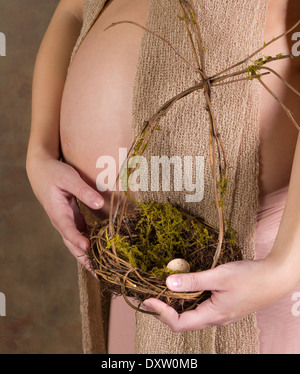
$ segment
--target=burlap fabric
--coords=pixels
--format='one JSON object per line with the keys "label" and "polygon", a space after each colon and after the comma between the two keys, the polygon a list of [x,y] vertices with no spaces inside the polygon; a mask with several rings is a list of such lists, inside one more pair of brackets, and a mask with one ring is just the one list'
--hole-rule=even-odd
{"label": "burlap fabric", "polygon": [[[241,81],[234,84],[216,87],[212,91],[212,105],[226,152],[230,175],[230,181],[225,204],[225,212],[233,227],[238,233],[239,244],[242,248],[245,259],[254,259],[254,232],[258,207],[259,145],[259,121],[260,87],[256,81]],[[161,131],[157,132],[144,156],[149,159],[151,155],[182,156],[203,156],[205,161],[204,174],[204,199],[197,203],[186,203],[184,192],[155,192],[139,193],[138,198],[142,200],[167,201],[180,205],[193,214],[201,216],[214,225],[218,225],[213,193],[209,162],[208,141],[208,114],[205,108],[205,100],[202,92],[194,92],[178,102],[161,122]],[[263,45],[263,34],[268,0],[189,0],[193,6],[200,25],[206,51],[206,74],[211,75],[241,60]],[[210,327],[200,331],[172,333],[169,328],[151,316],[137,313],[136,353],[165,353],[254,354],[259,353],[259,332],[256,325],[256,317],[255,313],[249,315],[242,320],[224,327]],[[145,31],[141,44],[134,89],[132,130],[135,135],[145,119],[149,118],[164,102],[195,83],[200,77],[188,66],[164,43]],[[83,269],[79,265],[79,282],[83,328],[83,344],[85,353],[105,353],[105,329],[108,313],[100,298],[99,284]],[[177,0],[152,0],[147,17],[146,26],[167,39],[192,62],[193,57],[184,23],[179,18],[180,10]],[[86,0],[84,7],[84,23],[81,34],[74,50],[73,57],[103,8],[110,1],[100,0]]]}

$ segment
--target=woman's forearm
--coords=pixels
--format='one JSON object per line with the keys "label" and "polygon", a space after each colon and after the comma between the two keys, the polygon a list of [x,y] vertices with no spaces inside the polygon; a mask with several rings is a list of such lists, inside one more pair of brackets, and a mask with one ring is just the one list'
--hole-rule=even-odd
{"label": "woman's forearm", "polygon": [[89,246],[89,241],[83,233],[86,227],[84,219],[76,202],[76,197],[92,209],[100,209],[103,205],[103,198],[83,180],[77,171],[69,165],[59,161],[60,151],[60,138],[59,134],[61,102],[72,51],[81,30],[82,22],[83,0],[61,0],[56,10],[39,49],[34,71],[32,102],[32,113],[31,130],[28,148],[26,164],[27,173],[33,192],[43,207],[55,229],[61,234],[64,244],[81,264],[90,270],[89,262],[86,256],[86,251]]}
{"label": "woman's forearm", "polygon": [[72,51],[79,35],[82,24],[82,0],[62,0],[59,4],[54,14],[41,44],[36,60],[34,72],[32,92],[32,108],[31,129],[27,157],[27,166],[34,160],[35,156],[43,156],[46,154],[52,157],[59,158],[59,125],[61,100],[68,68]]}
{"label": "woman's forearm", "polygon": [[300,137],[299,135],[294,158],[292,171],[289,186],[286,204],[275,241],[272,249],[270,253],[267,257],[269,259],[276,262],[278,265],[286,268],[288,276],[297,284],[300,280]]}

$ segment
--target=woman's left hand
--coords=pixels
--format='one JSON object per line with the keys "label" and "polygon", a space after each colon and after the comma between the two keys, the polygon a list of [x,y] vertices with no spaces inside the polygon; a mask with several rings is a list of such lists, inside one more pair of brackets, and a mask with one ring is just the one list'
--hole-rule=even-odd
{"label": "woman's left hand", "polygon": [[146,310],[158,313],[157,318],[166,324],[175,332],[180,332],[192,330],[199,330],[209,326],[224,326],[232,322],[236,322],[246,315],[271,304],[290,292],[297,284],[286,266],[280,266],[273,261],[266,258],[265,260],[245,261],[241,261],[231,262],[206,271],[188,274],[184,273],[169,276],[166,282],[169,289],[176,292],[192,292],[204,290],[209,290],[213,293],[210,298],[200,304],[196,309],[185,312],[179,315],[174,309],[158,299],[150,298],[143,303]]}

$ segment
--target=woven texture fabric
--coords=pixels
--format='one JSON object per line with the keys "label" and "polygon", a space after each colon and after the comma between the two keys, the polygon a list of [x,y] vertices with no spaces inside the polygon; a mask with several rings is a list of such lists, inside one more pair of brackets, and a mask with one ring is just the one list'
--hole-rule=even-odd
{"label": "woven texture fabric", "polygon": [[[88,354],[107,354],[107,349],[108,327],[110,305],[108,295],[101,290],[101,286],[98,280],[93,277],[79,262],[78,264],[78,282],[79,290],[80,310],[82,322],[82,341],[83,353]],[[83,24],[80,35],[76,43],[72,53],[70,66],[78,50],[85,37],[88,33],[103,10],[107,6],[113,1],[111,0],[84,0],[83,15]],[[95,218],[89,209],[79,201],[78,202],[81,210],[87,223],[93,224]]]}
{"label": "woven texture fabric", "polygon": [[[259,144],[259,121],[260,87],[258,82],[248,80],[212,88],[212,105],[227,157],[229,168],[229,184],[225,202],[225,214],[238,234],[238,239],[245,259],[254,259],[254,233],[258,208]],[[159,202],[167,201],[178,204],[193,215],[202,217],[211,224],[218,226],[218,219],[215,207],[209,158],[209,122],[203,91],[197,91],[178,101],[160,123],[161,131],[156,132],[144,156],[149,159],[151,155],[163,156],[203,156],[205,161],[204,166],[204,197],[202,201],[195,203],[186,202],[184,192],[146,192],[137,194],[140,201],[152,200]],[[263,34],[268,0],[189,0],[195,10],[204,42],[206,63],[206,72],[210,76],[239,61],[263,45]],[[254,354],[259,353],[259,332],[256,325],[256,316],[254,312],[240,321],[224,327],[210,327],[203,330],[176,334],[152,316],[137,312],[136,353],[167,353]],[[144,122],[164,103],[175,95],[199,81],[199,76],[161,40],[145,31],[141,44],[134,87],[132,128],[134,137]],[[177,0],[152,0],[146,20],[146,27],[156,32],[168,40],[189,60],[194,60],[184,22],[179,19],[180,10]],[[83,29],[74,51],[73,57],[106,2],[97,0],[86,0],[85,5],[85,17]],[[89,312],[83,304],[83,325],[90,325],[89,320],[98,313],[97,308],[89,307]],[[80,272],[80,295],[89,295],[88,285],[82,277],[89,276]],[[92,339],[91,333],[85,340],[85,344],[93,345],[86,340]],[[81,296],[82,303],[87,303],[86,297]],[[91,296],[97,298],[100,294]]]}
{"label": "woven texture fabric", "polygon": [[[215,87],[212,91],[212,105],[226,153],[230,176],[225,209],[226,217],[230,219],[232,227],[238,232],[240,245],[245,259],[254,259],[254,234],[258,204],[258,177],[259,171],[258,144],[260,88],[257,82],[241,81],[231,85]],[[201,216],[212,225],[218,225],[217,214],[214,204],[212,180],[209,159],[208,135],[209,121],[203,93],[199,91],[192,94],[177,102],[169,113],[160,123],[161,131],[155,133],[145,156],[158,155],[174,156],[199,155],[205,157],[204,178],[204,199],[198,203],[187,203],[182,192],[155,192],[139,193],[139,200],[168,201],[173,204],[178,204],[195,216]],[[263,35],[267,5],[266,0],[234,1],[191,0],[197,18],[199,22],[205,49],[207,75],[210,76],[239,61],[263,45]],[[137,321],[136,352],[144,353],[259,353],[259,332],[256,325],[256,317],[253,313],[240,321],[222,328],[212,327],[200,331],[174,334],[168,328],[151,316],[138,313]],[[149,118],[165,101],[194,84],[198,75],[178,57],[160,40],[147,33],[142,41],[134,90],[133,111],[133,129],[135,134],[145,119]],[[191,61],[193,57],[184,23],[178,19],[179,9],[177,1],[156,0],[151,2],[146,27],[156,32],[168,40]]]}

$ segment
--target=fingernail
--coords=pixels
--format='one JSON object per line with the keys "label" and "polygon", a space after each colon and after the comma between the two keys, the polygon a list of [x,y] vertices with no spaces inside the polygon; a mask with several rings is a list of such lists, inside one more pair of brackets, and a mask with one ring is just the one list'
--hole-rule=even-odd
{"label": "fingernail", "polygon": [[80,247],[85,253],[88,249],[88,246],[85,244],[81,244]]}
{"label": "fingernail", "polygon": [[97,196],[96,195],[93,199],[92,197],[91,204],[97,207],[98,208],[102,207],[104,202],[103,203],[103,199],[101,197]]}
{"label": "fingernail", "polygon": [[167,278],[168,285],[172,288],[174,288],[178,289],[182,286],[182,282],[180,277],[176,275],[172,275]]}
{"label": "fingernail", "polygon": [[143,307],[146,311],[153,312],[154,310],[150,303],[146,301],[143,302]]}
{"label": "fingernail", "polygon": [[100,279],[98,278],[97,274],[92,271],[91,270],[91,274],[98,280]]}

